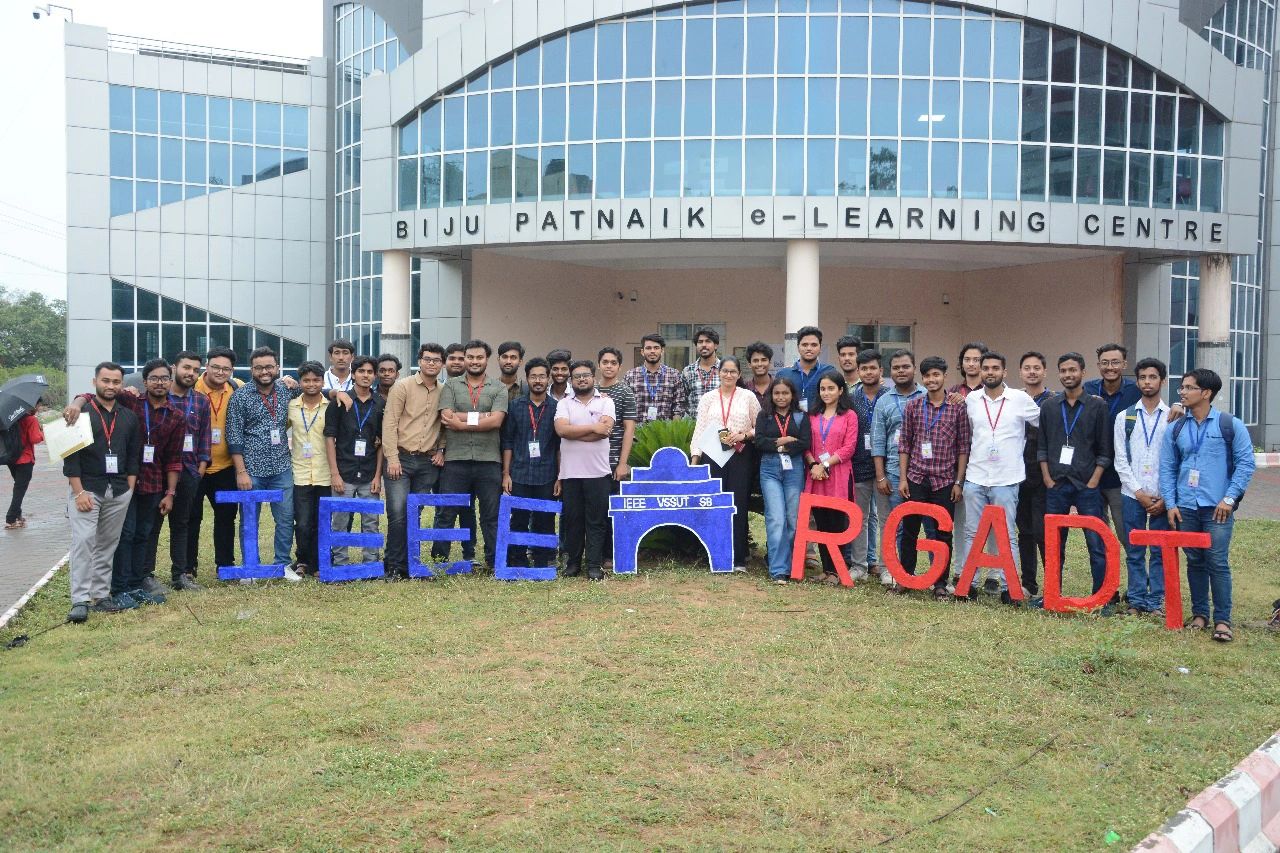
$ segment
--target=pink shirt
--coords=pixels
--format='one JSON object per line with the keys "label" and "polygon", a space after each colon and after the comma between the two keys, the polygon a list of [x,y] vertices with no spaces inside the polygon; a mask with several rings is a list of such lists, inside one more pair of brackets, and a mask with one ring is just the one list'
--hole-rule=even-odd
{"label": "pink shirt", "polygon": [[[806,478],[805,492],[830,497],[849,499],[851,492],[852,472],[852,459],[857,445],[858,431],[858,419],[855,411],[846,411],[829,420],[819,413],[810,413],[811,435],[811,445],[810,452],[815,459],[820,459],[823,453],[829,453],[840,458],[840,463],[830,466],[828,479],[819,481]],[[823,439],[824,429],[827,435]]]}
{"label": "pink shirt", "polygon": [[[598,440],[568,439],[562,438],[560,444],[560,479],[591,478],[607,476],[613,472],[609,464],[609,441],[607,435]],[[601,416],[616,418],[614,400],[596,389],[594,397],[584,406],[572,393],[557,403],[555,421],[565,421],[574,426],[584,426],[597,423]]]}

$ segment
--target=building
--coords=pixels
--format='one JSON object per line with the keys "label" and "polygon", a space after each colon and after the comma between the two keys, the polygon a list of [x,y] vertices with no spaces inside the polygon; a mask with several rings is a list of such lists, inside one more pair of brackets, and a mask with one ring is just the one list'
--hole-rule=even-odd
{"label": "building", "polygon": [[[849,330],[869,344],[954,356],[963,341],[981,338],[1015,359],[1025,350],[1086,352],[1111,339],[1168,361],[1175,377],[1198,363],[1232,376],[1223,402],[1250,424],[1258,444],[1280,445],[1280,367],[1270,322],[1273,223],[1271,81],[1276,9],[1272,0],[992,0],[961,3],[900,0],[696,0],[666,5],[638,0],[379,0],[361,5],[324,0],[326,58],[245,69],[232,57],[132,54],[133,79],[104,32],[68,27],[68,98],[125,85],[212,96],[214,63],[225,62],[255,87],[216,91],[224,96],[309,105],[308,169],[274,177],[272,158],[243,186],[165,202],[163,173],[157,209],[126,211],[124,176],[111,177],[111,114],[69,121],[72,327],[94,329],[74,363],[80,370],[106,351],[107,292],[134,289],[134,317],[113,318],[110,332],[135,324],[133,361],[143,358],[143,291],[180,301],[183,312],[215,311],[245,338],[287,339],[317,355],[329,331],[353,338],[362,351],[407,354],[422,340],[521,339],[532,353],[560,346],[592,356],[601,345],[635,347],[645,332],[663,332],[672,364],[687,359],[696,327],[718,327],[726,352],[763,339],[784,354],[797,327],[817,323],[833,339]],[[255,211],[253,226],[231,235],[231,271],[213,275],[213,218],[189,211],[216,203]],[[303,172],[307,206],[275,207],[292,237],[258,231],[261,205]],[[305,239],[311,250],[305,281],[287,261],[258,266],[260,241]],[[133,207],[152,202],[150,179],[133,176]],[[76,214],[77,198],[91,174],[95,208]],[[269,81],[310,80],[309,100]],[[132,268],[115,263],[117,240],[133,248]],[[136,74],[153,63],[172,69],[165,81]],[[207,267],[190,245],[209,240]],[[72,51],[104,56],[72,63]],[[237,246],[255,260],[236,266]],[[187,255],[176,267],[167,249]]]}

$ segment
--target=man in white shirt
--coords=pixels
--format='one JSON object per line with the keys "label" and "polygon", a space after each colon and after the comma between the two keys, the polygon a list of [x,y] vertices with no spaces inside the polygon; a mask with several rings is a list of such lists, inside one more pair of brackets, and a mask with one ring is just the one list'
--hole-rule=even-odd
{"label": "man in white shirt", "polygon": [[344,339],[335,339],[329,346],[327,351],[330,362],[330,368],[325,372],[323,380],[323,393],[332,401],[336,399],[336,392],[350,393],[354,387],[351,366],[355,350],[355,345],[351,341]]}
{"label": "man in white shirt", "polygon": [[[972,442],[963,490],[965,508],[963,565],[967,561],[984,508],[995,504],[1003,509],[1010,543],[1015,559],[1018,552],[1016,521],[1019,488],[1026,475],[1023,453],[1027,426],[1039,426],[1040,409],[1025,391],[1010,388],[1005,385],[1006,358],[997,352],[987,351],[981,355],[980,378],[983,390],[969,393],[964,401],[970,423]],[[1004,573],[993,573],[1000,590],[1002,603],[1012,603]],[[975,576],[968,597],[976,598],[980,576]],[[986,547],[986,541],[976,544],[981,549]]]}
{"label": "man in white shirt", "polygon": [[1137,363],[1135,375],[1141,396],[1140,401],[1127,409],[1114,422],[1114,467],[1121,481],[1124,537],[1122,543],[1127,552],[1128,575],[1127,603],[1129,615],[1157,612],[1162,609],[1164,600],[1164,569],[1161,550],[1151,546],[1148,561],[1148,547],[1131,545],[1128,540],[1129,532],[1136,529],[1168,530],[1167,509],[1160,493],[1160,453],[1168,420],[1169,407],[1161,397],[1167,376],[1167,366],[1156,358],[1146,358]]}

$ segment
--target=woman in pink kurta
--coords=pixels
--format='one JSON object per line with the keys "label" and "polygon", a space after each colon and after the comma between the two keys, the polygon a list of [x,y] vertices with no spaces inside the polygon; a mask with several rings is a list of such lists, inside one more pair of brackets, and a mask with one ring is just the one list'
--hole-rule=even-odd
{"label": "woman in pink kurta", "polygon": [[[818,389],[821,406],[818,412],[810,412],[811,445],[805,459],[809,467],[805,492],[850,501],[852,491],[852,460],[858,441],[858,419],[845,392],[846,382],[840,373],[833,370],[824,374],[819,381]],[[812,513],[816,529],[823,532],[841,532],[848,526],[847,516],[841,511],[815,508]],[[819,547],[824,573],[823,582],[834,585],[839,583],[834,564],[826,547]]]}

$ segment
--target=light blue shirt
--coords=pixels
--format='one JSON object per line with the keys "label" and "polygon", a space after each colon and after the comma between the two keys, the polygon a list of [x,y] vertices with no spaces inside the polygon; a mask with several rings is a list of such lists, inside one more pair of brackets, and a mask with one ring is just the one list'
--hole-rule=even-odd
{"label": "light blue shirt", "polygon": [[[1174,423],[1166,430],[1160,455],[1160,491],[1166,506],[1183,508],[1214,507],[1226,496],[1238,500],[1247,488],[1255,470],[1255,464],[1250,434],[1242,422],[1235,419],[1233,448],[1227,448],[1218,422],[1221,416],[1232,417],[1211,409],[1204,423],[1200,424],[1189,413],[1180,431]],[[1234,456],[1235,470],[1229,482],[1227,475],[1228,451]],[[1191,488],[1190,473],[1193,469],[1199,472],[1198,488]],[[1198,451],[1194,447],[1202,434],[1203,438]],[[1177,433],[1176,450],[1173,444]]]}
{"label": "light blue shirt", "polygon": [[872,419],[872,457],[885,457],[885,473],[891,478],[899,478],[899,458],[896,438],[901,426],[903,411],[910,400],[925,393],[923,386],[917,384],[911,393],[904,395],[899,393],[896,387],[891,385],[882,402],[876,406]]}

